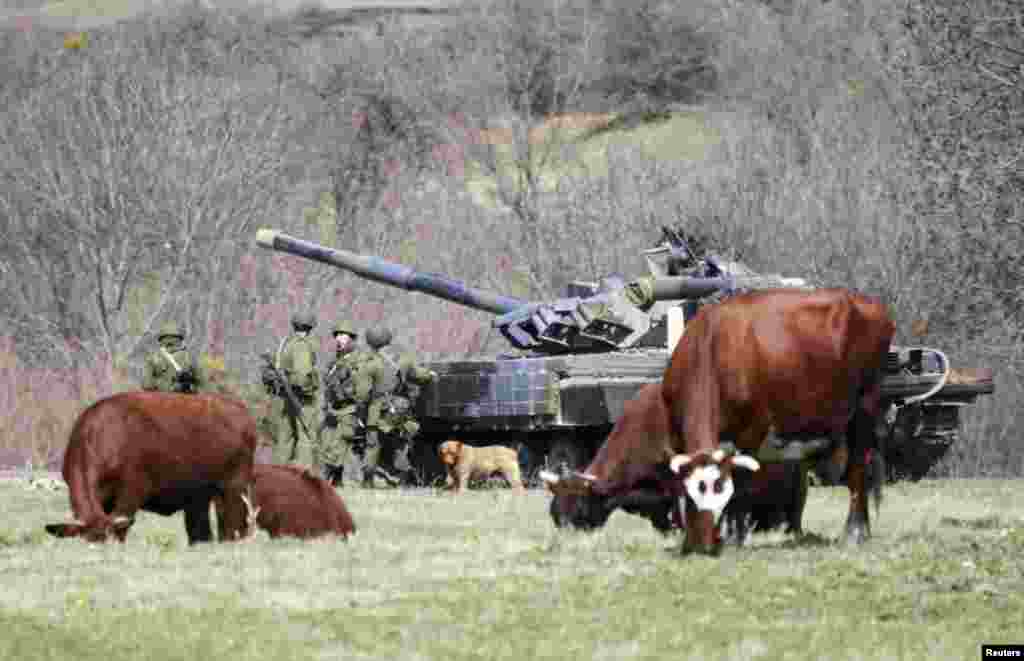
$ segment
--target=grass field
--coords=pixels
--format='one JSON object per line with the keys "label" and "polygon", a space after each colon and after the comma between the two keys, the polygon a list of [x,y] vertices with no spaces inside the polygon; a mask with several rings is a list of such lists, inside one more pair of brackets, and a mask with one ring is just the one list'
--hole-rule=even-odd
{"label": "grass field", "polygon": [[546,513],[548,498],[541,492],[475,491],[459,499],[426,491],[344,491],[360,530],[352,541],[272,542],[262,532],[252,543],[187,547],[181,518],[141,514],[126,545],[97,546],[46,537],[42,524],[66,518],[67,494],[28,490],[22,480],[0,483],[0,658],[9,659],[408,659],[864,659],[977,658],[980,643],[1024,641],[1024,484],[1018,482],[928,482],[890,487],[870,545],[855,551],[835,545],[847,508],[845,489],[813,489],[804,523],[810,534],[799,544],[773,533],[758,536],[752,549],[730,550],[720,559],[678,557],[676,540],[658,537],[644,521],[619,513],[601,533],[586,535],[554,532]]}

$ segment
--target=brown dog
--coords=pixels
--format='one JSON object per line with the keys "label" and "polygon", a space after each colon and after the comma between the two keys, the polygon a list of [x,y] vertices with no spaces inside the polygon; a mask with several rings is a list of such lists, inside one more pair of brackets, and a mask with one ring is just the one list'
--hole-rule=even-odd
{"label": "brown dog", "polygon": [[454,489],[455,493],[462,493],[471,478],[484,479],[499,472],[515,490],[523,490],[516,450],[501,446],[473,447],[452,439],[441,444],[438,449],[440,458],[448,473],[446,486]]}

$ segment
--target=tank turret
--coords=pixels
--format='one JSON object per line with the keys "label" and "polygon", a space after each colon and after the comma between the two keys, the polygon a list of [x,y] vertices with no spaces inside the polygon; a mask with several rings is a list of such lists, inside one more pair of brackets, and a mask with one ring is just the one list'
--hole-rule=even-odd
{"label": "tank turret", "polygon": [[[552,301],[534,302],[482,290],[440,274],[424,273],[385,259],[327,247],[270,229],[260,229],[257,234],[257,245],[330,265],[380,283],[425,294],[498,315],[493,324],[514,347],[546,354],[603,352],[665,343],[663,339],[651,339],[652,330],[664,327],[665,307],[655,304],[704,298],[716,292],[804,285],[803,280],[724,271],[716,262],[701,265],[698,275],[680,275],[678,266],[686,263],[685,244],[669,239],[662,247],[646,252],[652,274],[626,282],[619,278],[605,278],[601,286],[575,282],[570,289],[571,296]],[[668,261],[664,269],[654,265]]]}

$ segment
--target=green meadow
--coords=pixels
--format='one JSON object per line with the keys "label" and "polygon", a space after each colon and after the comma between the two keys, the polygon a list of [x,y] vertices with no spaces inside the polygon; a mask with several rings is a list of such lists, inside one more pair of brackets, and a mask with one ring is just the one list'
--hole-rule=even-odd
{"label": "green meadow", "polygon": [[845,488],[813,488],[805,517],[806,536],[798,541],[778,533],[756,534],[751,548],[729,549],[718,559],[679,556],[677,539],[658,536],[644,521],[619,512],[596,534],[558,533],[548,519],[546,493],[480,490],[458,497],[426,490],[402,491],[347,489],[342,492],[359,528],[351,541],[272,541],[262,532],[246,543],[187,547],[181,516],[165,518],[141,512],[126,544],[100,546],[47,537],[41,526],[67,516],[67,493],[31,491],[20,478],[0,484],[3,507],[0,550],[0,657],[12,659],[344,659],[859,659],[976,658],[982,642],[1021,642],[1020,613],[1024,611],[1024,495],[1019,481],[930,481],[889,487],[871,542],[856,550],[836,544],[846,512]]}

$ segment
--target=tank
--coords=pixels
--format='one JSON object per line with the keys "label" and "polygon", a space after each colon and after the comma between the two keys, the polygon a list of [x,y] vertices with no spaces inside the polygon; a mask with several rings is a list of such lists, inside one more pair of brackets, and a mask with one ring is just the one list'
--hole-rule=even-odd
{"label": "tank", "polygon": [[[698,257],[680,232],[664,227],[661,243],[644,253],[649,272],[632,280],[610,275],[595,282],[572,281],[564,298],[551,301],[530,301],[483,290],[440,274],[425,273],[385,259],[327,247],[270,229],[259,229],[256,242],[262,247],[317,261],[379,283],[431,296],[495,314],[493,323],[514,351],[472,360],[442,360],[428,364],[440,377],[426,388],[416,407],[422,429],[408,455],[414,473],[427,484],[444,475],[435,448],[450,437],[475,445],[500,444],[518,448],[525,475],[533,477],[540,468],[557,466],[582,467],[592,458],[628,402],[644,384],[660,380],[685,325],[701,305],[741,291],[785,287],[811,288],[804,278],[757,274],[744,266],[710,254]],[[995,390],[991,370],[953,368],[943,352],[925,347],[892,346],[889,353],[882,390],[885,401],[902,405],[885,426],[889,478],[921,478],[946,452],[960,433],[960,408]]]}

